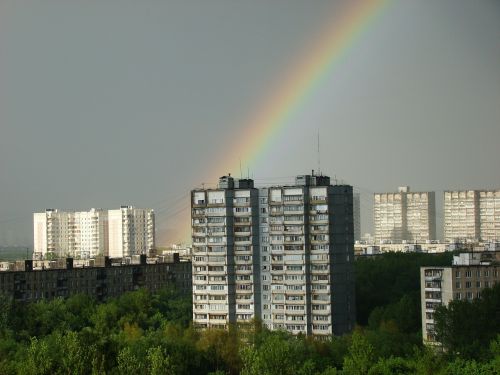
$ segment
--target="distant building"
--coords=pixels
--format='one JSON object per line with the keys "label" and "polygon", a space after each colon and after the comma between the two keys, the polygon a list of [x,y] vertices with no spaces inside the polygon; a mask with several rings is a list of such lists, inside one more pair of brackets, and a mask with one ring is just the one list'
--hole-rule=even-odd
{"label": "distant building", "polygon": [[[82,293],[92,296],[101,301],[111,297],[116,297],[125,292],[145,288],[153,292],[171,285],[185,294],[190,293],[192,285],[191,262],[179,262],[179,257],[148,259],[145,255],[137,256],[137,260],[123,261],[118,263],[107,257],[99,257],[95,259],[87,260],[88,264],[77,266],[77,262],[70,258],[53,261],[35,261],[29,260],[15,262],[10,269],[0,272],[0,294],[4,297],[12,297],[15,301],[30,302],[61,297],[65,298],[75,294]],[[33,267],[40,263],[39,268]]]}
{"label": "distant building", "polygon": [[294,185],[254,189],[253,180],[235,180],[229,176],[221,177],[218,189],[197,189],[192,191],[193,277],[193,321],[196,326],[225,328],[229,324],[248,322],[254,318],[260,318],[269,329],[284,329],[291,332],[325,336],[349,332],[354,326],[355,314],[353,263],[353,209],[352,186],[332,186],[327,176],[306,175],[297,177]]}
{"label": "distant building", "polygon": [[421,294],[422,328],[423,338],[424,344],[439,344],[436,340],[434,314],[437,307],[442,305],[446,306],[453,300],[470,300],[480,297],[482,289],[491,287],[496,283],[500,282],[500,251],[486,251],[474,253],[464,253],[454,256],[452,267],[421,267],[420,272]]}
{"label": "distant building", "polygon": [[358,192],[354,192],[353,195],[353,212],[354,234],[354,241],[360,241],[361,239],[361,220],[360,193]]}
{"label": "distant building", "polygon": [[149,254],[155,245],[154,211],[149,209],[140,209],[129,206],[123,206],[118,210],[92,209],[88,211],[72,212],[62,211],[55,209],[49,209],[41,213],[34,213],[34,257],[37,258],[49,255],[56,257],[90,258],[98,256],[124,257],[140,254]]}
{"label": "distant building", "polygon": [[465,243],[469,242],[490,241],[495,241],[500,240],[500,190],[467,190],[463,191],[444,191],[444,236],[446,242],[460,242]]}
{"label": "distant building", "polygon": [[389,242],[398,243],[404,242],[421,243],[436,239],[435,206],[435,192],[410,192],[409,186],[404,186],[399,188],[397,193],[374,193],[374,217],[375,241],[379,243]]}
{"label": "distant building", "polygon": [[108,249],[108,219],[106,210],[98,209],[92,209],[88,211],[76,212],[66,212],[55,209],[48,209],[42,213],[34,213],[34,252],[39,255],[44,256],[50,253],[57,257],[68,257],[66,256],[86,258],[105,255]]}
{"label": "distant building", "polygon": [[131,206],[122,206],[117,210],[108,210],[108,216],[109,238],[109,246],[108,255],[113,258],[130,256],[141,254],[149,254],[155,247],[155,217],[152,209],[142,209]]}

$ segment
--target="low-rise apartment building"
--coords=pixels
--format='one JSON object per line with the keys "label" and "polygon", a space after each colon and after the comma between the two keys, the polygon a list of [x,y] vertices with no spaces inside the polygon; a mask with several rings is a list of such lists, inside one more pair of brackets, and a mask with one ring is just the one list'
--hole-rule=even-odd
{"label": "low-rise apartment building", "polygon": [[99,257],[91,261],[89,266],[81,266],[75,267],[72,257],[49,262],[27,260],[15,262],[9,270],[0,272],[0,294],[5,297],[10,297],[17,301],[28,302],[33,302],[44,299],[66,298],[72,295],[82,293],[92,296],[101,301],[111,297],[116,297],[125,292],[145,288],[153,292],[168,286],[173,286],[185,294],[191,294],[192,282],[191,262],[181,262],[177,256],[166,258],[149,259],[144,255],[140,255],[136,261],[117,262],[107,257]]}
{"label": "low-rise apartment building", "polygon": [[452,266],[448,267],[421,267],[420,272],[421,294],[422,328],[423,340],[425,344],[440,344],[436,340],[434,314],[437,308],[442,305],[446,306],[453,300],[471,300],[475,298],[480,298],[482,289],[491,287],[496,283],[500,282],[500,251],[486,251],[474,253],[463,253],[454,257]]}

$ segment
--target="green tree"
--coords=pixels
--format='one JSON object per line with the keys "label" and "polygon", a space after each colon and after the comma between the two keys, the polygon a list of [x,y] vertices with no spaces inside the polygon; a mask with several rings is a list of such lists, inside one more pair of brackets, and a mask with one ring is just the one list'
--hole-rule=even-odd
{"label": "green tree", "polygon": [[352,341],[347,355],[344,359],[343,372],[349,375],[363,375],[368,374],[368,372],[375,362],[374,350],[372,346],[364,335],[358,331],[355,331],[352,336]]}
{"label": "green tree", "polygon": [[124,375],[132,375],[141,374],[146,372],[146,368],[139,358],[137,358],[129,347],[124,347],[119,353],[117,359],[117,374]]}
{"label": "green tree", "polygon": [[30,375],[38,375],[53,374],[53,361],[50,349],[46,341],[44,340],[39,340],[35,337],[33,337],[30,342],[25,361],[20,363],[20,373]]}
{"label": "green tree", "polygon": [[148,350],[147,358],[149,365],[149,375],[176,375],[177,373],[175,368],[172,363],[171,358],[163,352],[163,349],[159,346],[155,347]]}
{"label": "green tree", "polygon": [[460,300],[454,300],[450,302],[448,306],[442,306],[437,309],[434,316],[436,333],[437,338],[450,353],[459,355],[463,358],[479,359],[488,356],[488,348],[490,343],[500,331],[500,284],[496,284],[492,289],[484,289],[482,293],[482,297],[472,301]]}

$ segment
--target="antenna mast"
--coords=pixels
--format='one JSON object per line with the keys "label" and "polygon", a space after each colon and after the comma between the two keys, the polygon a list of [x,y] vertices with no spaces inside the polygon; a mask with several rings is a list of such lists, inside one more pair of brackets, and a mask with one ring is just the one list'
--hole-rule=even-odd
{"label": "antenna mast", "polygon": [[320,158],[320,135],[319,130],[318,128],[317,139],[317,156],[318,172],[321,176]]}

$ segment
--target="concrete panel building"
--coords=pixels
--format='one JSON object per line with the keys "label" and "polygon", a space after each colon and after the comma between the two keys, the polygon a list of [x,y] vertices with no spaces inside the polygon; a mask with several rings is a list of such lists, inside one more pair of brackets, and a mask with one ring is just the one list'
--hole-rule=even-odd
{"label": "concrete panel building", "polygon": [[[100,301],[142,288],[154,292],[166,287],[172,286],[185,295],[191,292],[192,268],[190,262],[181,262],[177,256],[148,259],[145,255],[139,256],[118,263],[107,257],[99,257],[88,260],[86,267],[71,258],[61,259],[54,261],[35,261],[29,260],[16,262],[11,269],[0,272],[0,294],[20,302],[33,302],[58,298],[66,298],[72,295],[81,293],[89,295]],[[41,267],[36,264],[42,263]]]}
{"label": "concrete panel building", "polygon": [[479,226],[479,196],[478,191],[471,190],[465,191],[444,191],[444,238],[446,242],[476,242],[480,239]]}
{"label": "concrete panel building", "polygon": [[479,192],[479,212],[480,234],[481,240],[485,242],[500,240],[500,190],[484,190]]}
{"label": "concrete panel building", "polygon": [[37,256],[45,256],[49,253],[57,257],[65,257],[69,256],[73,257],[84,258],[93,257],[106,254],[108,247],[108,218],[106,210],[98,209],[92,209],[88,211],[76,212],[70,212],[60,211],[56,209],[48,209],[42,213],[34,213],[34,251]]}
{"label": "concrete panel building", "polygon": [[435,204],[435,192],[410,192],[409,186],[400,187],[396,193],[374,193],[374,218],[375,240],[378,243],[391,242],[396,243],[400,243],[404,241],[415,243],[421,243],[436,239]]}
{"label": "concrete panel building", "polygon": [[131,206],[123,206],[118,210],[91,209],[87,211],[62,211],[55,209],[49,209],[41,213],[34,213],[34,258],[43,258],[49,255],[56,257],[69,257],[83,259],[99,256],[124,257],[140,254],[149,254],[155,246],[155,237],[154,214],[153,210],[135,208]]}
{"label": "concrete panel building", "polygon": [[422,328],[423,340],[425,344],[437,345],[440,343],[436,341],[434,314],[437,307],[442,305],[446,306],[453,300],[471,300],[475,298],[480,298],[482,289],[491,287],[496,283],[500,282],[500,251],[484,251],[486,252],[468,253],[463,253],[454,257],[452,266],[448,267],[421,267],[420,272],[421,294]]}
{"label": "concrete panel building", "polygon": [[487,242],[500,240],[500,190],[467,190],[463,191],[444,191],[444,236],[446,242],[476,242],[480,241]]}
{"label": "concrete panel building", "polygon": [[155,217],[153,209],[146,209],[136,208],[132,206],[122,206],[118,210],[108,210],[109,248],[107,255],[113,258],[144,254],[149,255],[155,247]]}
{"label": "concrete panel building", "polygon": [[[192,190],[193,269],[193,320],[198,327],[225,327],[232,323],[247,322],[254,318],[260,318],[269,329],[285,329],[291,332],[322,336],[347,333],[353,328],[355,317],[353,262],[353,219],[352,186],[332,186],[328,177],[308,175],[297,177],[294,185],[255,189],[251,180],[236,181],[229,176],[221,178],[218,190]],[[212,264],[213,256],[217,256],[217,264]]]}

